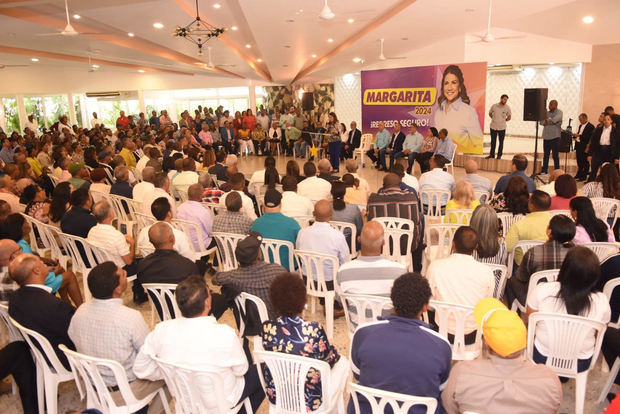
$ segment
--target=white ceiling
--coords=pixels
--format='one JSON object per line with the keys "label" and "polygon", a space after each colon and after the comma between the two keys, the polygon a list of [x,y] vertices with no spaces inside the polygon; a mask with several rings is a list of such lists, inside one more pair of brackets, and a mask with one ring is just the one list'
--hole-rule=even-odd
{"label": "white ceiling", "polygon": [[[356,71],[379,63],[379,38],[385,38],[385,56],[405,56],[410,62],[416,55],[427,59],[436,44],[439,56],[454,38],[460,51],[451,56],[482,56],[492,63],[494,53],[503,51],[501,59],[506,59],[506,49],[521,63],[528,58],[533,43],[544,43],[538,46],[553,51],[555,42],[574,42],[585,45],[620,43],[620,32],[616,23],[620,20],[620,0],[494,0],[492,29],[495,33],[523,36],[519,39],[498,40],[485,52],[485,44],[470,44],[473,34],[483,34],[486,29],[489,0],[417,0],[384,24],[375,24],[377,18],[407,0],[330,0],[330,6],[337,17],[332,22],[318,19],[324,0],[199,0],[201,18],[218,27],[238,26],[239,30],[225,32],[226,41],[211,40],[212,61],[226,70],[244,78],[265,81],[270,75],[274,83],[289,83],[305,68],[343,43],[348,46],[299,80],[316,81],[330,79],[339,74]],[[37,35],[61,30],[64,26],[64,0],[0,0],[0,45],[100,59],[154,68],[222,77],[195,65],[197,61],[207,62],[207,56],[197,57],[195,46],[184,40],[170,36],[174,26],[188,24],[193,19],[184,11],[194,9],[194,0],[69,0],[70,14],[79,13],[82,17],[71,22],[78,29],[113,35],[97,39],[87,35],[71,37]],[[0,64],[45,65],[88,69],[88,63],[42,58],[34,64],[28,55],[0,53]],[[595,17],[595,24],[587,25],[580,20],[585,14]],[[160,21],[166,28],[158,30],[151,25]],[[370,24],[371,28],[364,36],[358,33]],[[531,59],[539,59],[545,54],[538,51]],[[99,71],[120,69],[102,66]],[[353,63],[355,57],[363,59],[364,63]],[[5,68],[4,74],[21,68]],[[134,32],[135,38],[128,38],[126,32]],[[263,69],[257,72],[248,62]],[[217,1],[222,8],[212,8]],[[346,22],[353,17],[354,23]]]}

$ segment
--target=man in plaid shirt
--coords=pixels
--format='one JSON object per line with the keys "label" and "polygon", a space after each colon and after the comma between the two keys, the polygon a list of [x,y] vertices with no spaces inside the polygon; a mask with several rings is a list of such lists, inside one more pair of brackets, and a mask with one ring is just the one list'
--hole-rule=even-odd
{"label": "man in plaid shirt", "polygon": [[199,179],[199,183],[204,187],[204,192],[202,198],[202,202],[215,203],[219,203],[219,199],[225,192],[214,186],[211,178],[209,174],[204,173],[200,175]]}
{"label": "man in plaid shirt", "polygon": [[226,209],[224,212],[220,210],[214,218],[212,232],[222,232],[238,234],[249,234],[251,228],[254,221],[246,215],[244,211],[241,210],[242,204],[241,196],[236,191],[231,191],[225,199]]}

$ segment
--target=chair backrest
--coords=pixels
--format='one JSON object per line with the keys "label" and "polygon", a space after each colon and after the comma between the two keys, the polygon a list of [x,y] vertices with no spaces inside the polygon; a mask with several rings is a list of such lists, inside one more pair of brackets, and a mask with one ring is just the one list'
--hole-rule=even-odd
{"label": "chair backrest", "polygon": [[[549,270],[544,270],[533,273],[530,277],[527,291],[526,302],[529,297],[531,293],[536,287],[538,284],[543,283],[553,282],[557,281],[558,276],[559,272],[559,269],[547,269]],[[527,306],[527,302],[525,305]]]}
{"label": "chair backrest", "polygon": [[[300,274],[306,276],[306,286],[308,294],[314,296],[321,296],[328,292],[325,280],[334,280],[338,270],[339,262],[336,256],[309,251],[295,250],[295,255],[299,264],[299,268]],[[331,275],[325,274],[325,264],[331,263]]]}
{"label": "chair backrest", "polygon": [[597,256],[601,263],[610,256],[618,253],[618,246],[616,243],[606,242],[591,242],[587,243],[584,243],[583,246],[588,248],[594,252]]}
{"label": "chair backrest", "polygon": [[[66,355],[71,367],[81,398],[84,398],[82,386],[84,386],[87,398],[87,405],[92,408],[96,408],[105,412],[114,412],[114,409],[119,407],[112,397],[109,389],[101,375],[102,370],[107,375],[114,377],[119,391],[123,397],[126,407],[140,409],[140,403],[131,390],[126,374],[125,370],[119,362],[112,360],[93,357],[70,350],[63,343],[58,347]],[[131,408],[128,412],[132,412]]]}
{"label": "chair backrest", "polygon": [[587,370],[589,371],[596,363],[602,343],[604,333],[607,325],[599,321],[573,315],[552,313],[535,312],[529,316],[527,350],[528,359],[533,360],[534,339],[540,323],[544,323],[547,332],[546,337],[549,341],[546,345],[549,351],[547,358],[546,365],[554,370],[558,376],[573,377],[577,376],[578,357],[583,344],[592,334],[593,329],[596,337],[593,355]]}
{"label": "chair backrest", "polygon": [[24,213],[20,213],[29,224],[30,226],[30,231],[28,236],[30,244],[34,252],[44,255],[44,252],[48,247],[40,244],[39,241],[43,242],[41,234],[39,227],[44,224],[38,220]]}
{"label": "chair backrest", "polygon": [[138,232],[144,228],[148,227],[156,223],[158,221],[152,215],[148,215],[141,212],[135,212],[134,218],[136,219]]}
{"label": "chair backrest", "polygon": [[[295,270],[294,257],[294,244],[289,241],[275,239],[263,238],[260,248],[262,253],[263,260],[270,263],[279,264],[286,267],[291,271]],[[288,251],[288,262],[284,264],[284,258]]]}
{"label": "chair backrest", "polygon": [[213,217],[218,214],[218,210],[220,207],[221,206],[217,203],[206,202],[202,202],[202,205],[209,210],[210,210]]}
{"label": "chair backrest", "polygon": [[570,210],[558,209],[554,210],[549,210],[549,214],[553,217],[557,215],[565,215],[572,220],[572,216],[570,212]]}
{"label": "chair backrest", "polygon": [[370,406],[372,414],[381,414],[388,412],[387,407],[390,407],[393,414],[407,414],[412,407],[417,406],[425,406],[425,413],[430,414],[435,413],[437,405],[437,400],[431,397],[422,397],[390,392],[364,386],[351,382],[348,385],[355,412],[355,414],[361,414],[358,395],[362,395]]}
{"label": "chair backrest", "polygon": [[106,197],[107,193],[102,192],[94,190],[90,190],[91,195],[94,203],[97,203],[101,201],[106,199]]}
{"label": "chair backrest", "polygon": [[60,232],[58,232],[58,236],[66,253],[70,256],[72,263],[72,268],[74,272],[80,272],[84,276],[94,267],[99,263],[96,258],[96,256],[92,249],[90,244],[84,239],[80,237]]}
{"label": "chair backrest", "polygon": [[610,227],[613,229],[615,222],[617,218],[620,213],[620,200],[615,199],[611,198],[601,197],[596,197],[590,199],[593,205],[597,218],[607,222],[608,218],[613,217],[613,223]]}
{"label": "chair backrest", "polygon": [[371,134],[362,134],[361,138],[360,147],[361,150],[366,150],[370,149],[371,143],[372,145],[373,135]]}
{"label": "chair backrest", "polygon": [[354,333],[357,328],[363,324],[375,321],[381,316],[392,310],[393,306],[390,297],[360,294],[344,293],[340,293],[345,314],[346,321],[349,331],[349,336],[351,340]]}
{"label": "chair backrest", "polygon": [[217,252],[220,270],[221,271],[228,271],[237,268],[237,262],[235,252],[238,241],[239,241],[248,236],[247,235],[219,232],[214,232],[213,235],[216,241],[218,248]]}
{"label": "chair backrest", "polygon": [[[269,370],[273,379],[276,397],[275,412],[284,413],[306,413],[305,386],[308,370],[313,368],[320,373],[321,385],[323,396],[321,405],[311,412],[316,414],[329,412],[333,407],[329,406],[331,402],[326,396],[330,395],[332,386],[331,369],[327,362],[312,358],[278,352],[264,351],[255,351],[254,354],[257,364],[264,362]],[[265,389],[265,383],[262,373],[262,369],[258,369],[261,382]]]}
{"label": "chair backrest", "polygon": [[386,259],[398,262],[406,266],[412,271],[411,260],[411,252],[414,235],[414,223],[412,220],[392,217],[377,217],[372,220],[378,222],[384,227],[384,236],[385,242],[382,250],[382,254]]}
{"label": "chair backrest", "polygon": [[8,310],[8,306],[4,304],[0,304],[0,318],[5,324],[8,336],[8,342],[11,342],[23,340],[23,337],[19,331],[12,323],[9,316]]}
{"label": "chair backrest", "polygon": [[[481,331],[477,330],[475,343],[470,345],[465,345],[465,325],[468,320],[473,320],[473,315],[474,307],[432,300],[431,299],[429,307],[435,311],[435,321],[439,328],[439,334],[449,341],[452,349],[452,360],[469,360],[474,359],[479,356],[481,349]],[[448,335],[448,329],[454,327],[453,341],[450,341]]]}
{"label": "chair backrest", "polygon": [[188,200],[188,194],[187,190],[181,189],[175,187],[175,192],[178,198],[180,203],[183,203]]}
{"label": "chair backrest", "polygon": [[33,330],[26,328],[14,320],[13,318],[9,317],[9,320],[13,325],[21,334],[29,346],[37,364],[42,367],[46,367],[54,374],[62,375],[64,376],[71,375],[70,371],[66,370],[58,358],[50,342],[41,334]]}
{"label": "chair backrest", "polygon": [[314,217],[309,215],[307,216],[292,216],[292,218],[296,220],[302,229],[303,228],[310,226],[310,222],[314,220]]}
{"label": "chair backrest", "polygon": [[[237,412],[230,408],[226,398],[226,394],[223,387],[224,381],[218,373],[213,371],[198,370],[194,368],[177,364],[152,356],[162,373],[169,391],[175,402],[175,413],[178,414],[225,414]],[[207,396],[197,384],[203,384],[207,382],[213,391]],[[218,405],[214,407],[209,405],[214,402]],[[208,401],[206,397],[210,397]]]}
{"label": "chair backrest", "polygon": [[508,278],[512,277],[514,262],[515,252],[519,249],[522,251],[523,255],[532,247],[544,244],[544,241],[532,240],[522,240],[517,242],[512,250],[509,254],[508,259]]}
{"label": "chair backrest", "polygon": [[447,223],[456,222],[456,224],[465,225],[469,225],[473,213],[473,209],[452,209],[445,212],[444,222]]}
{"label": "chair backrest", "polygon": [[172,226],[182,232],[186,234],[189,240],[190,246],[194,252],[194,253],[204,255],[207,249],[207,246],[205,246],[203,233],[202,228],[198,223],[190,221],[174,218],[171,222]]}
{"label": "chair backrest", "polygon": [[241,292],[234,298],[234,304],[239,314],[239,323],[237,327],[239,332],[239,336],[242,337],[248,336],[246,331],[248,313],[247,315],[248,306],[247,308],[248,302],[252,302],[258,311],[258,316],[261,323],[269,320],[268,312],[265,304],[262,299],[254,295],[252,295],[246,292]]}
{"label": "chair backrest", "polygon": [[53,259],[57,259],[65,268],[67,260],[70,256],[66,250],[61,249],[61,241],[59,235],[61,232],[58,228],[48,224],[42,224],[38,226],[43,243],[46,247],[50,249],[51,257]]}
{"label": "chair backrest", "polygon": [[475,197],[476,199],[480,201],[481,204],[486,204],[489,199],[489,195],[487,192],[483,191],[474,191]]}
{"label": "chair backrest", "polygon": [[60,181],[57,177],[51,174],[48,175],[54,187],[56,187]]}
{"label": "chair backrest", "polygon": [[499,300],[501,300],[503,296],[505,288],[507,277],[507,266],[503,265],[494,264],[486,263],[486,267],[487,266],[492,269],[495,279],[495,286],[494,293],[493,297]]}
{"label": "chair backrest", "polygon": [[449,190],[437,189],[423,189],[419,191],[421,203],[427,206],[427,210],[426,215],[433,217],[442,217],[442,207],[444,207],[451,196],[451,192]]}
{"label": "chair backrest", "polygon": [[134,200],[129,198],[118,195],[110,194],[108,197],[112,204],[115,212],[116,218],[125,221],[131,221],[133,218],[136,210],[141,210]]}
{"label": "chair backrest", "polygon": [[514,215],[509,212],[502,212],[497,214],[498,219],[502,222],[503,234],[504,238],[507,235],[508,231],[513,224],[526,216],[522,214],[518,214]]}
{"label": "chair backrest", "polygon": [[603,289],[603,293],[607,296],[608,300],[611,300],[612,295],[615,288],[619,286],[620,286],[620,277],[616,277],[616,278],[611,279],[606,282]]}
{"label": "chair backrest", "polygon": [[[449,256],[451,252],[454,235],[456,231],[461,225],[456,224],[426,224],[425,229],[426,251],[428,260],[431,261]],[[436,236],[437,245],[433,244]]]}
{"label": "chair backrest", "polygon": [[181,313],[178,307],[175,297],[176,284],[146,283],[142,285],[147,291],[149,299],[156,310],[161,321],[163,321],[176,318],[181,316]]}
{"label": "chair backrest", "polygon": [[347,222],[335,221],[329,221],[330,225],[345,235],[345,239],[348,233],[350,240],[350,255],[353,259],[357,254],[358,249],[357,248],[357,229],[355,225],[351,223]]}

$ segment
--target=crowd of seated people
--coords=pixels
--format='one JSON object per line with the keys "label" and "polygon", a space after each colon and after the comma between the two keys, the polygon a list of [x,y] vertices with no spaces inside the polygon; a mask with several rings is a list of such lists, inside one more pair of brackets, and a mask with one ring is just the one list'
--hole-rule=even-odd
{"label": "crowd of seated people", "polygon": [[[162,412],[170,394],[155,358],[205,371],[217,366],[224,384],[225,400],[231,407],[248,398],[254,412],[266,398],[272,405],[277,399],[274,376],[266,366],[257,365],[251,349],[222,318],[242,291],[258,297],[265,305],[268,319],[255,329],[264,350],[304,356],[327,362],[333,375],[329,390],[323,389],[317,369],[308,373],[304,394],[308,413],[342,396],[350,370],[360,385],[403,394],[435,398],[438,412],[489,411],[556,413],[562,401],[562,385],[552,369],[544,365],[551,353],[549,331],[537,329],[532,360],[524,360],[529,316],[533,311],[583,316],[606,324],[620,313],[620,307],[600,292],[605,282],[620,276],[620,255],[616,248],[604,262],[587,245],[593,242],[613,243],[618,239],[613,217],[599,217],[592,198],[620,199],[617,160],[599,166],[594,180],[579,189],[573,176],[554,170],[551,184],[538,188],[525,172],[528,162],[522,153],[512,157],[512,172],[492,182],[478,173],[478,163],[468,159],[462,180],[445,170],[456,150],[447,130],[431,128],[425,139],[413,124],[405,134],[397,124],[390,132],[383,124],[366,155],[383,171],[380,188],[372,188],[360,173],[352,151],[360,146],[361,133],[354,122],[348,132],[333,113],[305,114],[295,108],[238,112],[200,107],[192,115],[185,110],[177,122],[164,111],[130,119],[122,111],[113,129],[95,121],[90,129],[71,126],[63,115],[52,130],[0,136],[2,142],[0,188],[0,302],[7,304],[13,320],[46,336],[61,362],[70,368],[59,344],[87,355],[119,361],[137,399],[163,388],[166,398],[154,399],[148,412]],[[342,294],[374,295],[390,302],[394,312],[354,331],[350,349],[337,349],[322,324],[304,311],[313,272],[296,261],[293,249],[335,257],[323,265],[324,289],[336,292],[333,317],[338,318],[347,311]],[[93,264],[83,285],[71,266],[60,267],[59,257],[51,257],[37,223],[52,226],[56,232],[80,237],[108,254],[105,262]],[[19,386],[24,412],[37,412],[35,364],[24,342],[0,349],[0,376],[13,375]],[[181,314],[150,329],[137,307],[148,299],[143,283],[175,284],[175,302]],[[463,330],[465,345],[476,344],[482,331],[482,355],[452,366],[455,319],[440,320],[432,300],[472,308]],[[426,227],[454,224],[449,254],[423,266],[423,253],[441,241],[425,237]],[[222,249],[217,240],[223,232],[241,236],[234,250],[237,267],[216,272],[218,259],[200,249]],[[411,250],[398,252],[381,218],[411,219]],[[618,330],[608,329],[602,349],[611,365],[620,352]],[[579,372],[593,363],[595,334],[590,335],[577,354]],[[122,213],[147,215],[153,224],[135,228],[118,224]],[[497,295],[498,279],[490,264],[512,267],[505,291]],[[528,286],[535,271],[558,269],[557,280]],[[248,154],[264,155],[264,168],[242,172]],[[199,381],[195,385],[205,396],[203,404],[215,404],[210,381]],[[278,170],[277,152],[309,158],[303,163],[289,158],[285,170]],[[440,188],[450,194],[434,206],[424,191]],[[260,251],[264,239],[284,243],[276,255]],[[116,402],[123,402],[113,377],[101,373]],[[526,251],[513,251],[519,240],[543,243]],[[516,220],[504,229],[499,214],[508,212]],[[121,301],[130,283],[134,304]],[[515,300],[526,311],[519,314],[509,310]],[[183,232],[178,222],[191,222],[195,227]],[[359,410],[369,414],[371,405],[362,400]],[[352,227],[340,231],[332,222],[344,222]],[[441,213],[443,219],[434,223],[426,215]],[[385,257],[389,249],[408,260]],[[421,175],[414,175],[414,162],[418,161]],[[119,209],[112,196],[124,200]],[[501,386],[510,380],[511,392]]]}

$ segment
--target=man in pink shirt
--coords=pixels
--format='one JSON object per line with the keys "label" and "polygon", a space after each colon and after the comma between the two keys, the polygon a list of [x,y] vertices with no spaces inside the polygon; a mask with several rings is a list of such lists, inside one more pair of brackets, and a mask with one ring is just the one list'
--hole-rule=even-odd
{"label": "man in pink shirt", "polygon": [[201,125],[202,129],[201,130],[198,134],[198,138],[203,146],[208,146],[210,147],[213,143],[213,139],[207,123],[203,122]]}

